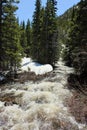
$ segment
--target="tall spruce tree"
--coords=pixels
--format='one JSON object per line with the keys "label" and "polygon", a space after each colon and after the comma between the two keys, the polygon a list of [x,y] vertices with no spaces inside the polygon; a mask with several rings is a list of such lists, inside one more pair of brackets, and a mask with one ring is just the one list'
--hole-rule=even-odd
{"label": "tall spruce tree", "polygon": [[45,31],[44,29],[45,33],[45,42],[44,40],[45,44],[44,42],[45,46],[45,63],[48,63],[54,65],[55,63],[58,59],[57,55],[58,56],[57,52],[58,50],[57,46],[58,47],[57,45],[58,37],[57,21],[56,12],[57,11],[56,4],[57,4],[56,0],[47,0],[47,2],[45,10],[44,25],[44,27]]}
{"label": "tall spruce tree", "polygon": [[1,69],[1,65],[2,53],[2,40],[1,39],[2,31],[1,26],[2,28],[2,0],[0,2],[0,67]]}
{"label": "tall spruce tree", "polygon": [[3,64],[3,54],[4,56],[3,50],[2,43],[3,45],[2,40],[2,34],[3,20],[4,13],[3,10],[3,4],[7,3],[6,2],[5,0],[0,0],[0,68],[2,68]]}
{"label": "tall spruce tree", "polygon": [[21,48],[19,40],[19,28],[16,17],[15,18],[15,13],[18,8],[17,9],[16,3],[20,2],[16,0],[9,0],[8,2],[7,0],[5,4],[3,4],[3,18],[2,22],[3,20],[2,25],[2,46],[4,55],[3,56],[3,61],[4,67],[5,65],[7,69],[16,69],[16,68],[19,64],[20,58],[20,54]]}
{"label": "tall spruce tree", "polygon": [[41,0],[36,0],[35,7],[34,15],[33,16],[32,29],[32,58],[39,61],[39,56],[40,50],[39,46],[40,48],[40,41],[41,43],[40,38],[40,18],[41,4]]}
{"label": "tall spruce tree", "polygon": [[35,11],[33,17],[33,25],[32,23],[33,31],[33,35],[32,50],[32,54],[33,58],[37,60],[41,63],[48,63],[54,65],[55,63],[58,59],[57,50],[58,52],[57,48],[58,32],[57,26],[57,22],[56,11],[57,11],[56,4],[57,4],[56,0],[47,0],[47,2],[45,10],[43,9],[45,8],[41,7],[41,2],[40,0],[36,0],[36,2],[35,7],[36,5]]}
{"label": "tall spruce tree", "polygon": [[22,23],[21,21],[20,28],[20,43],[22,47],[23,53],[24,56],[26,53],[27,44],[26,31],[26,26],[24,20]]}
{"label": "tall spruce tree", "polygon": [[29,19],[28,19],[26,27],[26,37],[27,43],[26,54],[27,56],[31,56],[31,25]]}
{"label": "tall spruce tree", "polygon": [[44,7],[42,7],[40,13],[40,38],[39,51],[39,62],[43,64],[45,63],[45,44],[44,42],[45,38],[44,40],[45,36],[44,25],[44,19],[45,11]]}

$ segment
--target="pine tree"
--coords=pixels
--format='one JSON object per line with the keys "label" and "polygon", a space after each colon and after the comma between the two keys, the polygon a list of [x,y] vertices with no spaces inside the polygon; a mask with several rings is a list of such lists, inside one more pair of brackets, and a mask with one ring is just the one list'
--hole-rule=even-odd
{"label": "pine tree", "polygon": [[2,43],[3,45],[2,40],[2,33],[3,21],[3,15],[4,17],[3,8],[3,4],[7,3],[6,2],[5,0],[0,0],[0,68],[2,68],[3,64],[3,53],[4,55],[3,50]]}
{"label": "pine tree", "polygon": [[58,59],[57,51],[58,51],[57,45],[58,35],[57,22],[56,11],[57,11],[56,6],[57,2],[54,0],[47,0],[47,2],[45,10],[45,16],[44,20],[45,26],[44,24],[45,32],[45,50],[46,48],[45,54],[46,58],[45,56],[45,62],[50,64],[54,65],[55,63]]}
{"label": "pine tree", "polygon": [[19,28],[16,17],[15,16],[15,12],[17,9],[16,3],[18,3],[18,1],[13,0],[9,0],[8,2],[7,0],[5,4],[3,4],[3,16],[2,31],[2,46],[4,55],[2,56],[4,57],[3,60],[4,65],[8,68],[6,69],[11,69],[12,71],[12,67],[14,69],[17,69],[15,68],[19,65],[20,57],[21,48],[19,39],[20,35],[19,32]]}
{"label": "pine tree", "polygon": [[[87,12],[87,1],[85,0],[81,0],[74,9],[74,13],[71,24],[71,29],[69,34],[68,45],[68,60],[70,63],[75,69],[77,74],[87,73],[87,67],[86,69],[87,63],[87,58],[86,60],[87,54],[87,24],[86,26],[87,22],[87,18],[86,20]],[[70,60],[69,58],[70,56]]]}
{"label": "pine tree", "polygon": [[56,0],[48,0],[46,6],[46,8],[41,7],[41,2],[40,0],[36,0],[36,2],[35,7],[36,5],[35,11],[33,17],[33,27],[32,25],[33,29],[32,27],[33,34],[32,51],[32,57],[41,63],[48,63],[54,65],[55,63],[58,59],[57,54],[58,50],[57,46],[58,34],[57,23],[56,10],[57,12],[56,4],[57,4]]}
{"label": "pine tree", "polygon": [[28,19],[26,27],[26,33],[27,45],[26,52],[27,56],[31,56],[31,25],[29,19]]}
{"label": "pine tree", "polygon": [[39,61],[39,58],[40,48],[39,48],[41,43],[40,38],[40,18],[41,4],[41,0],[36,0],[35,7],[34,15],[33,16],[32,29],[32,58],[38,61]]}
{"label": "pine tree", "polygon": [[23,51],[23,55],[27,54],[26,53],[27,43],[26,30],[26,26],[24,20],[22,23],[21,21],[20,28],[20,43],[22,47]]}
{"label": "pine tree", "polygon": [[[63,52],[63,57],[62,55],[64,62],[65,60],[65,64],[68,66],[72,66],[72,58],[71,54],[72,50],[72,44],[70,40],[70,36],[69,36],[73,29],[74,22],[75,14],[76,11],[74,5],[73,7],[69,9],[66,13],[64,18],[65,18],[67,13],[69,13],[69,16],[67,16],[67,19],[70,19],[68,21],[64,20],[63,18],[63,24],[64,22],[65,21],[66,21],[65,25],[66,24],[65,26],[67,27],[64,27],[64,33],[66,32],[66,34],[65,33],[63,39],[64,40],[63,43],[65,44],[65,48]],[[61,36],[60,40],[62,38]],[[67,34],[67,36],[65,35]]]}
{"label": "pine tree", "polygon": [[[0,62],[2,58],[1,59],[2,55],[2,51],[1,53],[2,49],[2,42],[1,37],[2,31],[1,26],[2,28],[2,1],[0,1]],[[1,61],[0,63],[0,69],[1,67]]]}
{"label": "pine tree", "polygon": [[75,26],[73,31],[75,32],[76,30],[75,40],[73,44],[75,45],[71,47],[73,47],[73,56],[72,54],[73,58],[73,65],[75,68],[77,73],[82,74],[84,73],[87,74],[87,66],[86,68],[87,64],[87,57],[86,59],[87,55],[87,18],[86,20],[87,14],[87,1],[85,0],[81,0],[77,7],[78,7],[77,9],[75,21],[75,25],[73,26]]}
{"label": "pine tree", "polygon": [[38,59],[40,63],[45,64],[45,57],[46,59],[45,54],[45,37],[44,24],[44,19],[45,11],[44,7],[42,7],[40,13],[40,38],[39,51],[39,59]]}

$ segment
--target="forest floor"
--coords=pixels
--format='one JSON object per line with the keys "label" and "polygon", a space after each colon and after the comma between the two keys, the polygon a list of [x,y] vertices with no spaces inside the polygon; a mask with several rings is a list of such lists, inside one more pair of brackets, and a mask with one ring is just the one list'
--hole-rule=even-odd
{"label": "forest floor", "polygon": [[87,124],[87,75],[80,75],[70,74],[70,77],[69,75],[67,82],[68,80],[68,87],[72,92],[73,96],[70,98],[68,102],[69,110],[78,122]]}
{"label": "forest floor", "polygon": [[73,93],[73,95],[67,102],[69,109],[70,113],[74,116],[77,122],[81,123],[85,124],[83,123],[87,124],[87,96],[83,95],[83,94],[78,92],[74,90]]}

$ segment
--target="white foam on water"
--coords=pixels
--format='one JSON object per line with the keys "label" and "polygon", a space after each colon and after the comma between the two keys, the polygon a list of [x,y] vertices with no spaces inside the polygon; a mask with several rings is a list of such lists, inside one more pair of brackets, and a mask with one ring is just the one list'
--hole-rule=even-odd
{"label": "white foam on water", "polygon": [[[3,91],[2,92],[2,93],[7,94],[13,94],[15,105],[12,101],[13,104],[5,105],[5,100],[4,102],[0,101],[0,130],[66,130],[64,129],[71,130],[86,130],[86,129],[85,125],[77,123],[74,118],[75,117],[72,117],[68,110],[68,109],[65,105],[64,107],[65,100],[66,98],[70,98],[72,95],[72,93],[68,90],[66,85],[67,81],[67,77],[68,73],[73,72],[73,69],[65,66],[64,65],[61,61],[58,64],[58,68],[54,71],[58,74],[57,75],[53,77],[50,80],[50,78],[47,80],[43,80],[42,82],[34,83],[29,82],[26,84],[20,85],[12,85],[12,87],[10,90],[7,86],[7,89]],[[52,81],[51,83],[51,80],[54,80],[54,82]]]}

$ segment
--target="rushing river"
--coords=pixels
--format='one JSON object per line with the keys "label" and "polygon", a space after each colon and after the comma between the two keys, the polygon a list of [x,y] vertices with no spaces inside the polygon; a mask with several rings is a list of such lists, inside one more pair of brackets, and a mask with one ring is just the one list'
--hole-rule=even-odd
{"label": "rushing river", "polygon": [[65,102],[66,99],[71,97],[73,95],[72,94],[67,88],[67,78],[68,74],[72,72],[73,70],[74,69],[64,66],[62,62],[60,61],[57,65],[57,67],[53,73],[57,75],[50,77],[38,82],[28,82],[24,84],[20,84],[6,85],[2,88],[0,90],[0,130],[87,130],[87,128],[86,126],[82,124],[78,124],[69,112]]}

